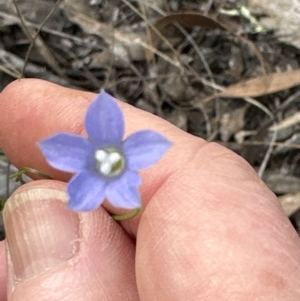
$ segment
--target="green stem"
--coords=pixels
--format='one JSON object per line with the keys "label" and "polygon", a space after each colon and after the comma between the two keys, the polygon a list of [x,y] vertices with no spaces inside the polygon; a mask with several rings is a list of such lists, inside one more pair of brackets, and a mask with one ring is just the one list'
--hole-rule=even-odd
{"label": "green stem", "polygon": [[112,218],[117,221],[127,220],[132,218],[138,215],[140,212],[142,208],[136,208],[138,209],[134,209],[134,210],[124,214],[116,214],[112,215]]}
{"label": "green stem", "polygon": [[0,199],[0,212],[3,211],[5,203],[6,202],[2,199]]}
{"label": "green stem", "polygon": [[10,176],[10,179],[16,178],[16,181],[21,182],[21,184],[25,184],[25,182],[23,178],[23,175],[29,172],[39,176],[45,179],[53,179],[50,176],[44,173],[32,168],[28,167],[24,167],[20,169],[19,169],[16,173]]}

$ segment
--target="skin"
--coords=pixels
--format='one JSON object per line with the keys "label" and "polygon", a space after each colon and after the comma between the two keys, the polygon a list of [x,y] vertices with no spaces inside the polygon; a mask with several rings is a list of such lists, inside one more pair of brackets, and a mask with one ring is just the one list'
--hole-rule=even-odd
{"label": "skin", "polygon": [[[13,300],[128,300],[133,301],[176,300],[273,301],[278,300],[287,301],[300,300],[300,244],[299,237],[280,207],[275,196],[260,179],[246,161],[231,151],[215,143],[209,143],[185,133],[162,119],[120,102],[125,115],[126,135],[141,129],[155,129],[175,143],[158,164],[141,172],[143,183],[140,190],[145,210],[135,219],[118,223],[112,221],[108,213],[121,213],[107,204],[92,212],[84,213],[68,213],[62,204],[66,183],[70,176],[49,167],[36,146],[36,142],[57,132],[64,131],[85,135],[83,121],[86,110],[95,94],[68,89],[40,80],[27,79],[15,81],[0,94],[1,113],[0,124],[0,144],[11,161],[19,167],[28,166],[50,174],[55,180],[34,181],[21,187],[8,201],[10,205],[4,210],[5,229],[10,233],[21,227],[15,218],[16,199],[28,196],[28,206],[19,206],[18,218],[22,220],[26,210],[32,210],[34,217],[29,227],[24,227],[20,233],[14,234],[19,243],[16,250],[13,239],[8,238],[7,259],[4,259],[4,243],[0,243],[0,301]],[[54,242],[44,241],[42,235],[40,245],[52,243],[51,248],[63,253],[70,242],[66,239],[57,239],[62,235],[74,235],[76,220],[80,220],[79,246],[72,244],[77,254],[70,259],[67,254],[63,262],[31,274],[16,281],[15,274],[23,275],[23,269],[12,265],[12,252],[29,252],[30,246],[40,247],[38,237],[28,246],[24,238],[33,229],[41,227],[41,216],[49,218],[49,224],[45,236],[55,228]],[[46,207],[51,214],[45,215],[45,206],[54,199],[53,206]],[[69,214],[75,219],[63,218],[64,214]],[[62,223],[58,232],[55,223]],[[8,285],[4,278],[7,269]],[[4,293],[7,285],[8,300]]]}

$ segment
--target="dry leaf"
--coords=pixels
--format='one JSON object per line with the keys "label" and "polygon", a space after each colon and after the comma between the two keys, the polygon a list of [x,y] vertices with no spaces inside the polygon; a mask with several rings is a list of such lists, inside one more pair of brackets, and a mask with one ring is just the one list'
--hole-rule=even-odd
{"label": "dry leaf", "polygon": [[188,84],[187,84],[185,80],[181,75],[181,74],[177,72],[170,72],[166,80],[160,86],[164,93],[169,96],[171,100],[180,101],[184,99],[187,89]]}
{"label": "dry leaf", "polygon": [[278,197],[278,199],[285,212],[288,216],[290,216],[300,209],[300,193],[295,193],[297,194],[288,194]]}
{"label": "dry leaf", "polygon": [[233,110],[230,110],[222,115],[222,117],[220,123],[220,131],[221,139],[223,142],[227,142],[233,134],[237,132],[244,127],[245,119],[244,120],[245,113],[248,107],[247,105]]}
{"label": "dry leaf", "polygon": [[300,69],[296,69],[296,70],[279,73],[273,73],[256,77],[241,81],[228,87],[222,91],[214,94],[204,99],[202,99],[201,103],[206,103],[217,97],[233,98],[256,97],[277,92],[283,90],[291,88],[295,86],[300,85]]}
{"label": "dry leaf", "polygon": [[171,114],[167,114],[163,117],[171,123],[178,127],[179,128],[185,131],[187,131],[187,123],[188,119],[186,114],[187,113],[181,110],[175,110],[170,113]]}
{"label": "dry leaf", "polygon": [[248,80],[242,81],[236,84],[229,87],[220,93],[222,97],[255,97],[273,93],[283,90],[287,89],[300,84],[300,69],[279,73],[273,73],[256,77]]}

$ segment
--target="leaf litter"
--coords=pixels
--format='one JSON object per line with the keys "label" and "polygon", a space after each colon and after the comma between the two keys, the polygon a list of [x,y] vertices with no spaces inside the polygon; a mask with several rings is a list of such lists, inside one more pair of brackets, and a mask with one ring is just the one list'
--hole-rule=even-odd
{"label": "leaf litter", "polygon": [[[238,6],[230,1],[154,0],[149,1],[107,0],[48,1],[38,0],[0,0],[0,64],[1,90],[14,79],[24,77],[42,78],[69,87],[98,92],[103,87],[116,97],[168,120],[185,131],[208,140],[218,142],[243,156],[255,168],[266,183],[278,196],[285,211],[296,227],[300,227],[299,211],[300,207],[300,154],[300,117],[299,113],[300,99],[300,50],[287,39],[277,36],[280,29],[273,30],[264,29],[262,15],[267,16],[268,12],[256,14],[252,7]],[[6,183],[3,179],[0,183],[1,198],[7,198]]]}

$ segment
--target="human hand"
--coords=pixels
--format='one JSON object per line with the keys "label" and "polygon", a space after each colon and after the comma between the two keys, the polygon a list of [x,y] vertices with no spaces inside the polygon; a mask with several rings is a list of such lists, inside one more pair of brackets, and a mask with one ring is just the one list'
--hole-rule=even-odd
{"label": "human hand", "polygon": [[[24,185],[11,196],[4,211],[8,251],[7,269],[8,279],[8,300],[90,300],[171,301],[191,300],[258,301],[280,300],[287,301],[300,300],[300,242],[298,236],[272,193],[243,159],[220,145],[207,142],[183,132],[159,118],[120,102],[124,114],[128,134],[141,129],[153,129],[167,137],[174,145],[158,164],[140,173],[143,179],[141,194],[145,209],[137,218],[120,223],[114,222],[107,212],[115,213],[112,208],[99,208],[93,212],[78,213],[68,210],[64,204],[66,200],[65,183],[71,176],[50,168],[37,146],[37,141],[61,131],[84,134],[84,115],[90,101],[96,96],[92,93],[72,90],[39,80],[19,80],[9,85],[0,95],[1,116],[0,121],[0,145],[13,163],[19,167],[28,166],[47,173],[56,179],[37,181]],[[0,301],[4,301],[5,273],[4,246],[3,242],[0,246]]]}

